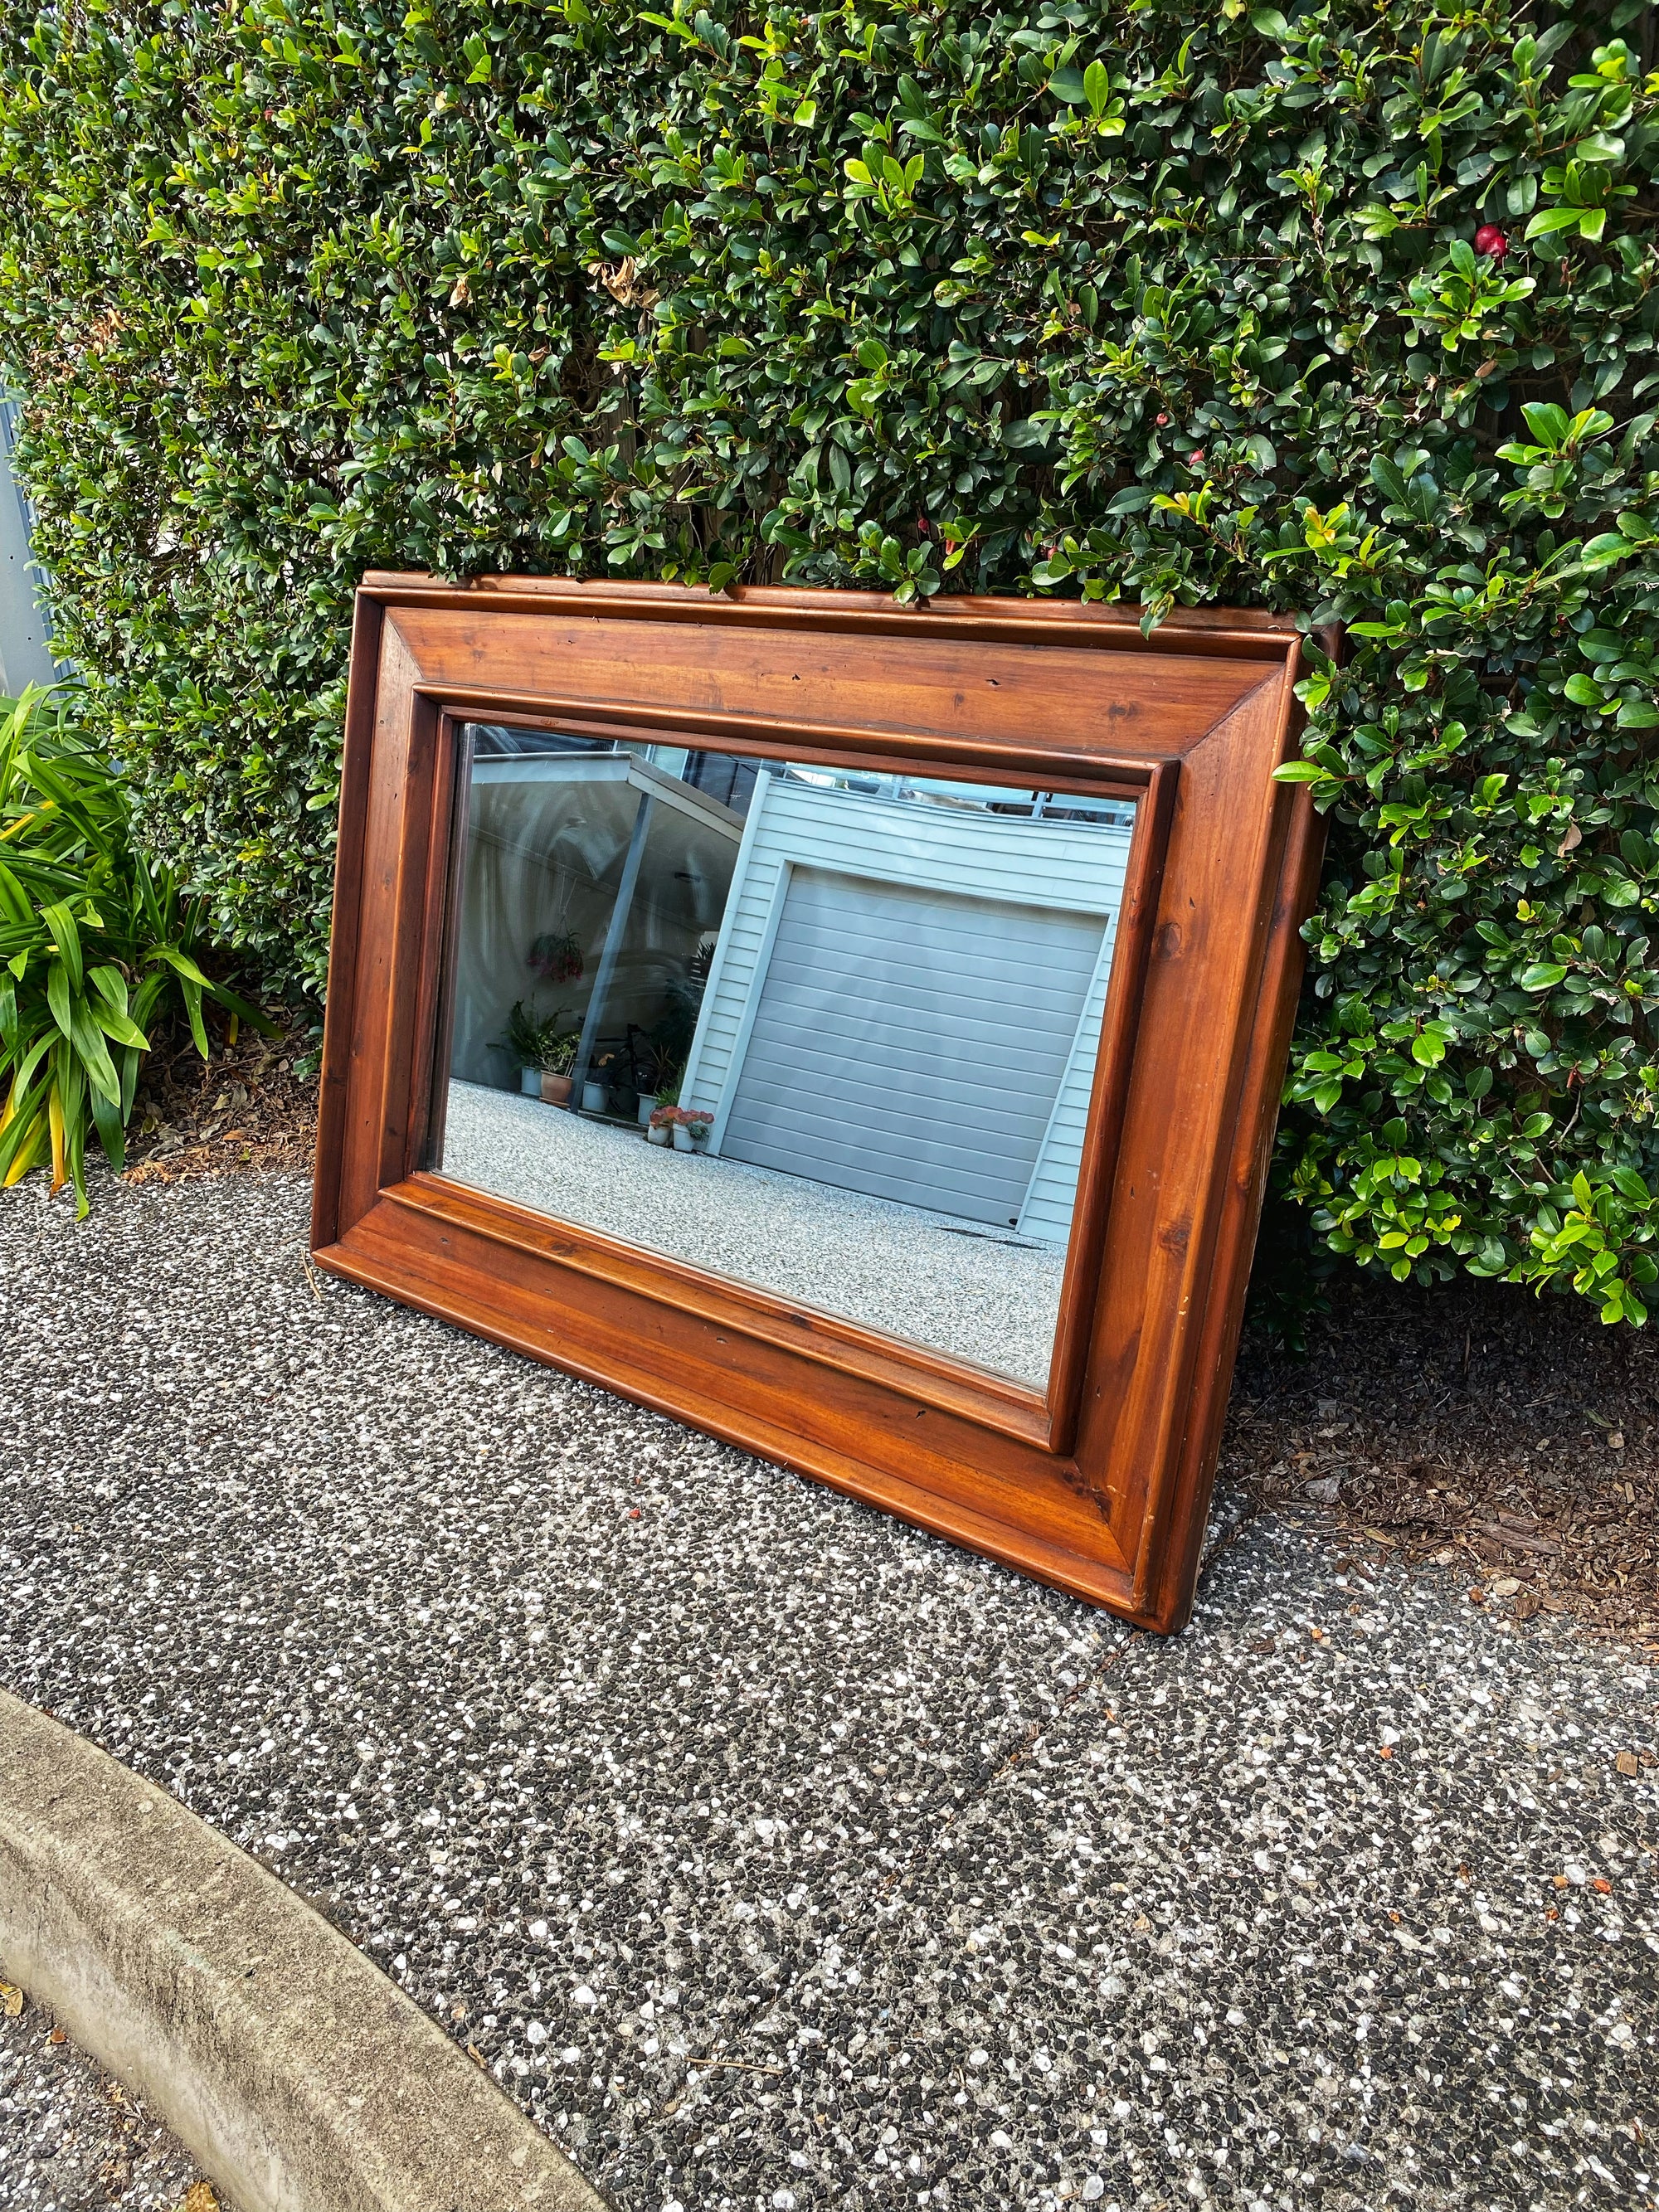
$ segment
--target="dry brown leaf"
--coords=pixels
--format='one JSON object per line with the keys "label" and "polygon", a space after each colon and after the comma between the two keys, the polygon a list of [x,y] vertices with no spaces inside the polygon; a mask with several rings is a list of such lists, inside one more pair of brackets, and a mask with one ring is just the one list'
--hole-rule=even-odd
{"label": "dry brown leaf", "polygon": [[21,1988],[0,1982],[0,2012],[5,2018],[15,2019],[21,2015],[24,2005],[23,1994]]}
{"label": "dry brown leaf", "polygon": [[1640,1764],[1637,1754],[1629,1751],[1621,1751],[1616,1757],[1614,1764],[1617,1771],[1622,1776],[1635,1777],[1640,1772]]}
{"label": "dry brown leaf", "polygon": [[189,2186],[177,2212],[222,2212],[219,2201],[210,2184],[204,2180],[198,2180]]}
{"label": "dry brown leaf", "polygon": [[1482,1524],[1480,1529],[1482,1534],[1493,1540],[1503,1548],[1521,1551],[1545,1556],[1559,1554],[1561,1546],[1559,1540],[1544,1534],[1535,1534],[1531,1529],[1508,1525],[1501,1516],[1498,1522]]}
{"label": "dry brown leaf", "polygon": [[627,307],[647,307],[656,303],[659,293],[639,282],[636,263],[632,257],[625,257],[614,269],[600,261],[587,265],[587,273],[599,283],[618,305]]}

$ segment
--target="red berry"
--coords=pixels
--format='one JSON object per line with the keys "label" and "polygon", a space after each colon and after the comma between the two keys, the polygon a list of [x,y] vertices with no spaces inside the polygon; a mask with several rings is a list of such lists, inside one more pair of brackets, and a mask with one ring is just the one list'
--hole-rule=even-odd
{"label": "red berry", "polygon": [[1188,457],[1188,465],[1194,468],[1200,468],[1205,465],[1206,456],[1205,450],[1200,448],[1194,451]]}
{"label": "red berry", "polygon": [[1489,256],[1496,261],[1501,261],[1509,252],[1509,242],[1504,231],[1490,223],[1481,225],[1474,234],[1474,245],[1476,252]]}
{"label": "red berry", "polygon": [[1157,427],[1166,427],[1170,419],[1166,413],[1160,412],[1155,416]]}

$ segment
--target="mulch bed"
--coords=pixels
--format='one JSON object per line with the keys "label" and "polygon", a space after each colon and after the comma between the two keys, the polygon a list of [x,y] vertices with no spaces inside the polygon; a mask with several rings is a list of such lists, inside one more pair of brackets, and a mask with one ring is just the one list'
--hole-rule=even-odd
{"label": "mulch bed", "polygon": [[145,1063],[129,1136],[127,1181],[138,1183],[212,1171],[276,1169],[309,1171],[313,1162],[318,1092],[316,1074],[298,1071],[315,1060],[317,1040],[302,1029],[287,1030],[273,1041],[245,1026],[234,1046],[226,1044],[222,1028],[212,1034],[213,1057],[204,1064],[185,1031],[161,1042]]}
{"label": "mulch bed", "polygon": [[1564,1613],[1659,1653],[1659,1340],[1652,1328],[1605,1328],[1588,1302],[1468,1279],[1426,1290],[1360,1273],[1338,1274],[1329,1285],[1334,1310],[1310,1323],[1305,1358],[1245,1338],[1222,1453],[1224,1470],[1262,1504],[1309,1503],[1334,1515],[1356,1544],[1467,1574],[1470,1600],[1526,1619],[1540,1611]]}
{"label": "mulch bed", "polygon": [[[1605,1328],[1587,1302],[1466,1280],[1427,1290],[1358,1272],[1337,1274],[1328,1285],[1333,1310],[1309,1323],[1306,1356],[1287,1352],[1246,1333],[1223,1449],[1223,1473],[1261,1505],[1304,1504],[1334,1516],[1356,1544],[1467,1574],[1471,1600],[1526,1619],[1541,1610],[1565,1613],[1659,1653],[1659,1329]],[[204,1066],[186,1037],[152,1056],[135,1119],[128,1180],[137,1182],[216,1171],[311,1168],[317,1098],[313,1036],[297,1028],[273,1042],[247,1031]]]}

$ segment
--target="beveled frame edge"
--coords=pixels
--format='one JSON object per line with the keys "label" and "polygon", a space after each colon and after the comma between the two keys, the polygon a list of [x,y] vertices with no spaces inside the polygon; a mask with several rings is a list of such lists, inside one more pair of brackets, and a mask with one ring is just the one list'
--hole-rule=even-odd
{"label": "beveled frame edge", "polygon": [[[1179,1463],[1153,1476],[1140,1510],[1133,1555],[1125,1555],[1103,1520],[1091,1520],[1082,1547],[1054,1538],[1043,1525],[1047,1508],[1022,1519],[958,1495],[917,1487],[915,1481],[801,1434],[745,1410],[741,1415],[690,1389],[663,1389],[647,1375],[628,1372],[626,1361],[612,1356],[592,1362],[550,1334],[484,1312],[479,1293],[490,1285],[488,1267],[447,1278],[442,1288],[423,1288],[410,1273],[414,1241],[398,1246],[392,1223],[400,1218],[407,1226],[418,1208],[422,1229],[434,1226],[443,1210],[437,1192],[460,1193],[462,1188],[423,1176],[396,1176],[395,1156],[407,1157],[407,1129],[383,1131],[384,1174],[355,1218],[366,1232],[349,1252],[339,1246],[343,1208],[350,1210],[339,1176],[352,1054],[360,1008],[362,974],[359,914],[371,796],[368,778],[380,703],[380,640],[388,609],[404,605],[483,611],[482,601],[504,612],[509,604],[527,611],[553,611],[547,601],[578,597],[596,613],[627,612],[655,617],[666,607],[683,617],[691,611],[673,587],[604,585],[548,588],[542,580],[508,580],[497,588],[446,586],[424,578],[369,578],[359,597],[354,626],[353,669],[368,678],[354,684],[348,714],[347,757],[342,782],[341,857],[336,890],[332,963],[344,963],[350,972],[349,1009],[331,1000],[325,1036],[313,1238],[319,1265],[602,1385],[888,1509],[918,1525],[971,1546],[1079,1596],[1107,1605],[1154,1630],[1176,1627],[1187,1613],[1206,1498],[1226,1397],[1269,1139],[1277,1104],[1277,1071],[1294,1011],[1299,960],[1298,925],[1316,884],[1320,831],[1302,790],[1275,789],[1274,805],[1280,821],[1277,880],[1260,886],[1273,916],[1260,964],[1252,1018],[1243,1023],[1232,1144],[1216,1171],[1228,1187],[1201,1307],[1182,1332],[1193,1353],[1180,1364],[1191,1369]],[[1152,642],[1152,651],[1224,649],[1227,659],[1278,662],[1277,705],[1268,709],[1261,685],[1240,694],[1230,714],[1249,707],[1274,713],[1280,730],[1279,758],[1292,751],[1297,715],[1291,696],[1298,642],[1293,623],[1274,617],[1228,615],[1167,622]],[[425,684],[417,678],[407,686],[410,704],[410,781],[422,781],[428,832],[422,900],[428,914],[420,975],[424,1039],[432,1038],[430,992],[434,979],[430,916],[434,885],[440,881],[438,822],[447,836],[450,817],[445,805],[434,806],[433,773],[452,749],[437,743],[440,700],[478,719],[483,698],[464,704],[455,683]],[[1031,629],[1043,629],[1042,642],[1058,642],[1063,626],[1068,641],[1142,649],[1145,642],[1116,610],[1096,623],[1100,611],[981,600],[959,603],[972,622],[959,624],[951,610],[942,610],[955,635],[1021,636],[1034,643]],[[714,609],[717,620],[743,619],[744,601],[765,600],[768,620],[790,627],[857,629],[865,623],[840,620],[841,612],[875,617],[882,627],[912,635],[937,629],[924,613],[895,611],[890,601],[871,595],[781,592],[741,595],[730,614]],[[1076,755],[1044,755],[1024,742],[1012,748],[995,746],[1032,772],[1072,778],[1081,765]],[[884,730],[866,738],[898,750],[918,766],[942,750],[957,761],[974,758],[975,750],[948,741],[925,750]],[[1000,1493],[1036,1510],[1037,1499],[1023,1497],[1018,1480],[1011,1489],[1006,1472],[975,1461],[970,1470],[977,1493]],[[1141,781],[1147,763],[1142,756],[1139,776],[1128,762],[1112,763],[1128,780]],[[405,1036],[414,1024],[406,1012],[386,1028]],[[499,1221],[489,1231],[498,1250],[507,1249]],[[534,702],[545,711],[553,702],[538,690]],[[982,1431],[982,1415],[969,1413],[968,1425]],[[728,744],[720,750],[744,750],[756,740]],[[941,1406],[944,1429],[952,1426],[952,1415]],[[1043,1449],[1028,1433],[1024,1449]],[[787,1349],[797,1358],[802,1347],[797,1339]],[[562,1224],[532,1222],[564,1234]],[[1181,756],[1177,746],[1165,752],[1171,763]],[[1237,649],[1247,641],[1257,649],[1247,655]],[[1097,770],[1109,764],[1095,755]],[[848,757],[861,757],[862,744]]]}
{"label": "beveled frame edge", "polygon": [[[1116,1145],[1133,1073],[1133,1042],[1144,990],[1158,890],[1180,772],[1180,761],[1165,758],[1144,768],[1102,760],[1093,775],[1073,774],[1072,787],[1133,800],[1137,806],[1079,1169],[1075,1226],[1067,1248],[1049,1376],[1042,1389],[921,1344],[911,1345],[820,1307],[736,1281],[580,1224],[559,1221],[556,1243],[562,1262],[666,1304],[690,1295],[725,1327],[860,1375],[1063,1459],[1074,1433],[1099,1266],[1108,1223]],[[442,1206],[444,1193],[459,1189],[495,1219],[503,1239],[527,1249],[550,1249],[542,1233],[549,1218],[503,1196],[461,1184],[423,1165],[435,1103],[437,1054],[445,1024],[441,993],[453,972],[456,947],[452,913],[434,922],[441,935],[440,1016],[417,1029],[417,1050],[432,1036],[433,1058],[418,1067],[409,1120],[403,1200]],[[440,760],[435,787],[451,817],[451,864],[460,838],[459,726],[485,708],[454,706],[439,687],[416,687],[437,709]],[[811,731],[775,724],[771,731],[791,759],[901,770],[915,765],[908,748],[868,754],[826,746]],[[710,739],[707,749],[746,755],[750,739]],[[1013,785],[1024,770],[1008,765],[985,771]],[[508,719],[522,726],[537,722],[534,714],[515,712]]]}
{"label": "beveled frame edge", "polygon": [[1234,1140],[1227,1164],[1227,1184],[1211,1273],[1212,1291],[1198,1329],[1195,1361],[1205,1383],[1192,1395],[1193,1408],[1176,1474],[1154,1508],[1158,1525],[1149,1531],[1147,1572],[1139,1594],[1148,1625],[1174,1633],[1185,1626],[1192,1610],[1280,1103],[1282,1075],[1294,1026],[1304,966],[1301,927],[1316,900],[1326,831],[1304,786],[1297,787],[1273,905]]}
{"label": "beveled frame edge", "polygon": [[[1207,1384],[1193,1396],[1193,1409],[1175,1478],[1164,1492],[1148,1541],[1148,1571],[1140,1594],[1152,1615],[1147,1625],[1178,1633],[1191,1614],[1282,1096],[1283,1076],[1295,1024],[1305,967],[1302,928],[1316,904],[1328,829],[1305,785],[1295,785],[1272,903],[1211,1280],[1215,1289],[1201,1319],[1196,1357]],[[1280,765],[1297,758],[1304,715],[1293,696],[1279,750]],[[1328,659],[1340,665],[1346,652],[1346,634],[1340,624],[1325,624],[1312,634]],[[1298,673],[1299,647],[1285,672],[1288,687]]]}
{"label": "beveled frame edge", "polygon": [[[354,1004],[358,989],[357,961],[362,902],[361,883],[366,844],[377,687],[349,683],[344,725],[328,967],[330,982],[341,972],[349,975],[349,998]],[[313,1252],[335,1242],[339,1233],[350,1035],[343,1013],[330,1014],[331,988],[325,1007],[310,1237]],[[378,667],[385,602],[361,588],[355,599],[349,668]]]}
{"label": "beveled frame edge", "polygon": [[1170,635],[1180,635],[1184,651],[1203,655],[1276,660],[1300,632],[1295,617],[1265,611],[1174,607],[1163,617],[1150,636],[1141,632],[1141,608],[1096,603],[939,593],[917,608],[898,608],[889,593],[738,584],[723,591],[636,580],[480,575],[459,582],[392,571],[368,571],[360,586],[384,606],[438,606],[476,611],[481,605],[538,612],[604,605],[609,614],[794,629],[855,629],[872,635],[904,635],[925,622],[963,637],[1056,642],[1067,639],[1130,653],[1161,653]]}

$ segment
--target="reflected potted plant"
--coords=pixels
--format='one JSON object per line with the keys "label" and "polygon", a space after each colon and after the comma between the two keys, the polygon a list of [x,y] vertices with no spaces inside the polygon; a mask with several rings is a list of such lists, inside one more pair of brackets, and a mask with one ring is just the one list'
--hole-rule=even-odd
{"label": "reflected potted plant", "polygon": [[646,1118],[647,1137],[651,1142],[659,1145],[671,1144],[677,1118],[680,1085],[677,1073],[665,1078],[657,1090],[653,1105]]}
{"label": "reflected potted plant", "polygon": [[559,1033],[550,1023],[542,1048],[540,1095],[544,1103],[563,1106],[569,1103],[572,1089],[572,1075],[578,1051],[579,1036],[574,1030]]}
{"label": "reflected potted plant", "polygon": [[679,1106],[679,1069],[671,1061],[661,1061],[656,1091],[642,1091],[639,1095],[639,1121],[647,1128],[666,1106]]}
{"label": "reflected potted plant", "polygon": [[585,1079],[580,1105],[584,1112],[592,1115],[605,1115],[611,1111],[611,1081],[616,1057],[614,1049],[595,1054]]}
{"label": "reflected potted plant", "polygon": [[526,963],[545,979],[556,983],[580,979],[584,971],[585,960],[580,939],[574,930],[548,932],[536,938],[530,948]]}
{"label": "reflected potted plant", "polygon": [[625,1048],[629,1082],[636,1097],[637,1119],[641,1128],[648,1126],[651,1115],[659,1103],[658,1089],[674,1072],[677,1065],[664,1051],[659,1042],[634,1023],[627,1024]]}
{"label": "reflected potted plant", "polygon": [[542,1079],[548,1051],[556,1037],[563,1010],[558,1010],[551,1018],[543,1018],[522,1001],[514,1003],[501,1037],[495,1042],[512,1054],[520,1069],[520,1085],[524,1095],[538,1097],[543,1095]]}
{"label": "reflected potted plant", "polygon": [[673,1142],[676,1150],[686,1152],[700,1152],[704,1150],[711,1132],[714,1116],[711,1113],[677,1107],[674,1110]]}

